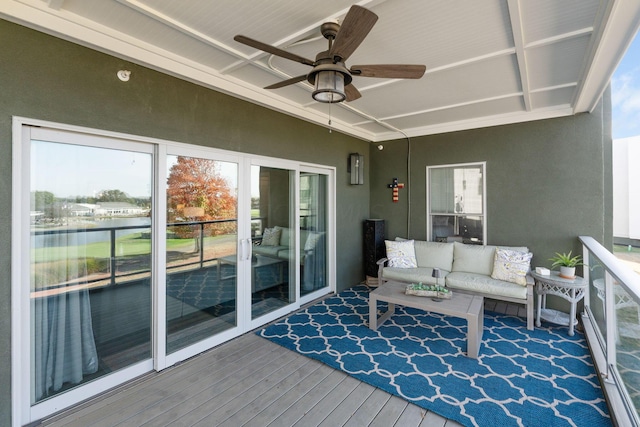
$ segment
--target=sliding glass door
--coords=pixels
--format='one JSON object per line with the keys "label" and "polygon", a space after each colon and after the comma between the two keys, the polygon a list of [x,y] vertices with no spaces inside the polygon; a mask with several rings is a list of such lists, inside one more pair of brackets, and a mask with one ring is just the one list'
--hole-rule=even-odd
{"label": "sliding glass door", "polygon": [[252,164],[251,169],[251,234],[252,246],[250,266],[251,319],[255,319],[288,306],[296,301],[296,266],[300,262],[296,252],[297,247],[295,221],[295,171],[286,168]]}
{"label": "sliding glass door", "polygon": [[21,424],[32,422],[154,370],[164,369],[289,313],[334,288],[335,252],[332,248],[334,175],[332,169],[301,167],[299,163],[163,142],[138,141],[124,136],[48,128],[44,126],[21,125],[21,137],[14,142],[15,220],[12,257],[16,260],[12,284],[12,349],[13,397],[22,404],[16,415]]}
{"label": "sliding glass door", "polygon": [[237,326],[238,303],[237,299],[238,273],[237,257],[238,237],[238,163],[184,155],[167,155],[166,218],[166,350],[169,354]]}
{"label": "sliding glass door", "polygon": [[31,405],[36,405],[82,385],[152,358],[152,241],[151,224],[153,160],[151,147],[141,144],[116,142],[108,145],[99,139],[78,135],[68,135],[63,138],[57,133],[33,128],[30,132],[24,159],[30,172],[29,191],[29,279],[23,282],[29,297],[29,308],[30,398]]}
{"label": "sliding glass door", "polygon": [[301,286],[300,294],[304,296],[327,287],[328,283],[327,277],[328,271],[327,243],[328,221],[329,210],[328,205],[329,176],[325,173],[301,172],[299,183],[300,192],[299,215],[299,230],[301,250],[300,275]]}

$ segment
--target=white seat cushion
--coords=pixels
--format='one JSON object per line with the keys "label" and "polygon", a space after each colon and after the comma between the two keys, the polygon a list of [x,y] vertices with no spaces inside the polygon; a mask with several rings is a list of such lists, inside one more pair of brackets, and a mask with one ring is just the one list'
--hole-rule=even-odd
{"label": "white seat cushion", "polygon": [[447,287],[454,290],[461,289],[483,294],[515,298],[526,300],[527,296],[527,287],[513,283],[500,280],[494,279],[486,275],[462,272],[452,272],[446,276],[445,282]]}
{"label": "white seat cushion", "polygon": [[[436,284],[436,279],[432,275],[433,268],[427,267],[420,267],[408,269],[392,267],[385,267],[382,274],[383,278],[389,280],[396,280],[405,282],[429,284]],[[443,277],[449,273],[449,271],[441,270],[441,277],[437,282],[441,285],[445,283]]]}

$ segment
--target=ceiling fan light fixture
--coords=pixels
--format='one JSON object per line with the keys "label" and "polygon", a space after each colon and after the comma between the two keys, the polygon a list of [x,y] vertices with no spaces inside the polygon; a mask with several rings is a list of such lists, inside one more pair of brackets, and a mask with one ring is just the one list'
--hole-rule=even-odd
{"label": "ceiling fan light fixture", "polygon": [[347,98],[344,89],[345,85],[344,76],[341,72],[333,70],[325,70],[323,71],[319,71],[315,76],[315,89],[312,96],[316,101],[326,103],[338,103],[343,101]]}

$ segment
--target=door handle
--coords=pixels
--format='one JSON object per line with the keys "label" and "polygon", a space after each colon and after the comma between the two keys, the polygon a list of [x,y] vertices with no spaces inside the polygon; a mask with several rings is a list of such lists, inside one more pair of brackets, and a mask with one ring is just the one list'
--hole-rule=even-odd
{"label": "door handle", "polygon": [[252,249],[251,238],[248,238],[246,239],[247,251],[246,250],[247,255],[246,260],[250,260],[252,255]]}

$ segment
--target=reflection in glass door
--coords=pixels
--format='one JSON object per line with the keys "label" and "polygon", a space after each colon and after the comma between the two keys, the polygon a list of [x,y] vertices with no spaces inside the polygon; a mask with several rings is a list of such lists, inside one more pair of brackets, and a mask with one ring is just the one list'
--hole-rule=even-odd
{"label": "reflection in glass door", "polygon": [[328,212],[327,201],[328,175],[314,173],[300,173],[300,235],[301,257],[300,268],[301,288],[300,292],[303,296],[327,286],[327,251],[326,247],[327,225],[327,216]]}
{"label": "reflection in glass door", "polygon": [[[33,130],[42,133],[43,139],[30,141],[30,248],[29,255],[30,279],[23,282],[29,287],[30,333],[30,403],[35,405],[76,387],[151,358],[151,259],[152,237],[151,228],[152,156],[150,148],[134,144],[126,145],[140,148],[141,152],[70,144],[49,141],[47,131]],[[74,137],[84,144],[86,138]]]}
{"label": "reflection in glass door", "polygon": [[237,194],[238,164],[194,157],[169,155],[167,159],[167,192],[166,293],[167,354],[171,353],[236,326],[237,322],[237,232]]}
{"label": "reflection in glass door", "polygon": [[253,244],[251,262],[251,318],[254,319],[293,303],[296,299],[295,287],[296,279],[296,235],[294,226],[294,182],[295,172],[291,170],[253,165],[251,169],[251,234]]}

